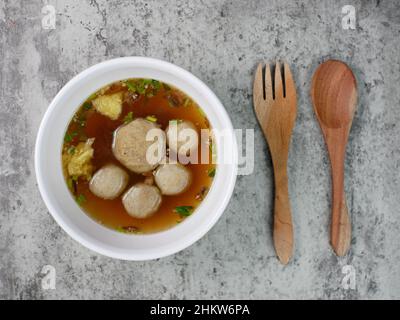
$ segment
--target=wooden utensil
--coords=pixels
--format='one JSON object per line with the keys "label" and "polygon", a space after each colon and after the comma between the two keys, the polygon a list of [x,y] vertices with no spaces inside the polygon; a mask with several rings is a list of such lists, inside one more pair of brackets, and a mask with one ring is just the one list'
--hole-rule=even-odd
{"label": "wooden utensil", "polygon": [[287,264],[292,256],[293,246],[293,232],[292,221],[288,188],[287,163],[291,136],[295,122],[297,105],[295,85],[287,62],[283,64],[283,74],[281,70],[281,65],[277,62],[275,66],[274,82],[272,82],[271,71],[268,63],[265,68],[264,78],[263,75],[263,65],[259,63],[255,75],[255,79],[253,87],[253,98],[255,110],[258,120],[268,143],[272,159],[274,171],[275,190],[274,209],[274,226],[273,237],[275,249],[278,257],[282,264]]}
{"label": "wooden utensil", "polygon": [[311,87],[311,96],[315,112],[324,136],[328,151],[331,163],[332,183],[332,210],[331,233],[331,245],[338,256],[342,256],[346,254],[350,246],[351,234],[351,226],[346,203],[344,187],[344,164],[345,152],[349,134],[354,114],[356,109],[357,95],[357,87],[356,80],[351,70],[345,63],[335,60],[328,60],[317,68],[314,74]]}

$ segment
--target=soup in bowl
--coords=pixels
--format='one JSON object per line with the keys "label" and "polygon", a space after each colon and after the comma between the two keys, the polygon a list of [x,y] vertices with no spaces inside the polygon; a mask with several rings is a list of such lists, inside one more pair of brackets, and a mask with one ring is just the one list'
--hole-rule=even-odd
{"label": "soup in bowl", "polygon": [[35,166],[40,192],[50,212],[63,229],[75,239],[92,250],[111,257],[130,260],[142,260],[158,258],[174,253],[185,248],[200,238],[214,225],[224,210],[232,193],[236,177],[237,153],[236,143],[231,123],[225,110],[217,98],[205,84],[188,72],[167,62],[148,58],[133,57],[114,59],[94,66],[86,70],[67,83],[54,99],[44,117],[38,133],[35,154]]}
{"label": "soup in bowl", "polygon": [[[89,96],[72,117],[65,134],[62,152],[63,171],[66,183],[73,197],[88,215],[105,226],[123,233],[145,234],[161,231],[172,227],[181,222],[193,213],[206,196],[216,172],[212,154],[215,150],[208,120],[201,108],[188,96],[177,88],[154,79],[126,79],[109,84]],[[157,148],[154,162],[150,151]]]}

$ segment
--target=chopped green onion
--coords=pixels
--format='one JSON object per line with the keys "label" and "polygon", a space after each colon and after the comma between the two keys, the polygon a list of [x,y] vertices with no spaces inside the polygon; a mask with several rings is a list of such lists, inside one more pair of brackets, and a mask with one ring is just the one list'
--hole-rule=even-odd
{"label": "chopped green onion", "polygon": [[71,132],[73,133],[68,134],[70,133],[66,133],[64,140],[66,142],[72,142],[73,138],[77,136],[79,134],[76,132]]}
{"label": "chopped green onion", "polygon": [[126,124],[130,123],[133,119],[133,114],[132,112],[128,112],[126,116],[123,119],[123,123]]}
{"label": "chopped green onion", "polygon": [[125,83],[127,86],[129,91],[134,92],[138,91],[136,89],[136,87],[132,82],[128,81],[125,81]]}
{"label": "chopped green onion", "polygon": [[152,84],[152,81],[154,80],[150,79],[142,79],[142,82],[144,86],[151,84]]}
{"label": "chopped green onion", "polygon": [[154,116],[147,116],[146,119],[147,120],[151,122],[157,122],[157,118]]}
{"label": "chopped green onion", "polygon": [[86,110],[86,111],[91,109],[92,105],[91,102],[86,101],[83,105],[84,110]]}
{"label": "chopped green onion", "polygon": [[179,206],[175,208],[174,211],[183,217],[185,217],[190,216],[193,210],[193,206]]}
{"label": "chopped green onion", "polygon": [[136,89],[139,94],[144,94],[146,90],[146,85],[144,80],[139,81],[137,84]]}
{"label": "chopped green onion", "polygon": [[73,190],[74,184],[74,180],[73,182],[72,178],[68,178],[67,180],[67,184],[70,190]]}
{"label": "chopped green onion", "polygon": [[76,200],[78,204],[79,205],[81,206],[85,201],[86,203],[86,197],[82,194],[81,194],[77,196],[76,199]]}
{"label": "chopped green onion", "polygon": [[71,142],[72,140],[72,136],[71,135],[67,133],[65,136],[64,141],[67,142]]}
{"label": "chopped green onion", "polygon": [[151,80],[151,83],[154,89],[159,90],[161,85],[159,81],[157,80],[153,80],[155,79]]}
{"label": "chopped green onion", "polygon": [[214,177],[216,172],[216,169],[214,168],[210,169],[209,168],[208,172],[207,172],[209,177]]}
{"label": "chopped green onion", "polygon": [[128,87],[128,90],[135,93],[144,94],[149,98],[155,96],[160,88],[161,84],[159,81],[152,79],[136,79],[131,80],[126,80],[122,82]]}

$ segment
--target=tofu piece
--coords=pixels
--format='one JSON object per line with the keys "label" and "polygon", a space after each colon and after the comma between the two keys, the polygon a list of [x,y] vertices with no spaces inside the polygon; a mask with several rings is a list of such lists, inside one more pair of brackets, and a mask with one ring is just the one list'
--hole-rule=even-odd
{"label": "tofu piece", "polygon": [[78,144],[75,148],[73,155],[65,155],[69,157],[67,160],[67,174],[70,176],[79,177],[81,176],[87,179],[85,180],[90,180],[93,170],[93,166],[91,161],[94,154],[94,150],[92,146],[94,142],[95,138],[89,138],[86,142],[82,142]]}
{"label": "tofu piece", "polygon": [[97,112],[98,112],[103,115],[108,117],[113,120],[117,120],[119,117],[121,113],[122,109],[123,98],[123,94],[122,92],[118,92],[110,95],[103,95],[99,96],[93,100],[92,99],[92,103]]}

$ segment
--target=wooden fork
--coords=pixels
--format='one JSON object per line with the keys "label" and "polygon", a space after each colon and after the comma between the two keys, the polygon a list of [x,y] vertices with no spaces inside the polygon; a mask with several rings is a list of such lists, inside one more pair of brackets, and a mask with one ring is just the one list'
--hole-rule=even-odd
{"label": "wooden fork", "polygon": [[288,187],[287,164],[291,135],[295,123],[297,106],[296,91],[291,72],[287,63],[283,63],[283,74],[280,63],[276,61],[274,79],[274,83],[272,80],[270,67],[267,63],[263,77],[263,65],[260,63],[257,68],[253,88],[253,99],[255,112],[270,149],[274,171],[275,190],[274,209],[274,226],[273,237],[276,253],[279,259],[282,264],[287,264],[292,256],[293,246],[293,230]]}

